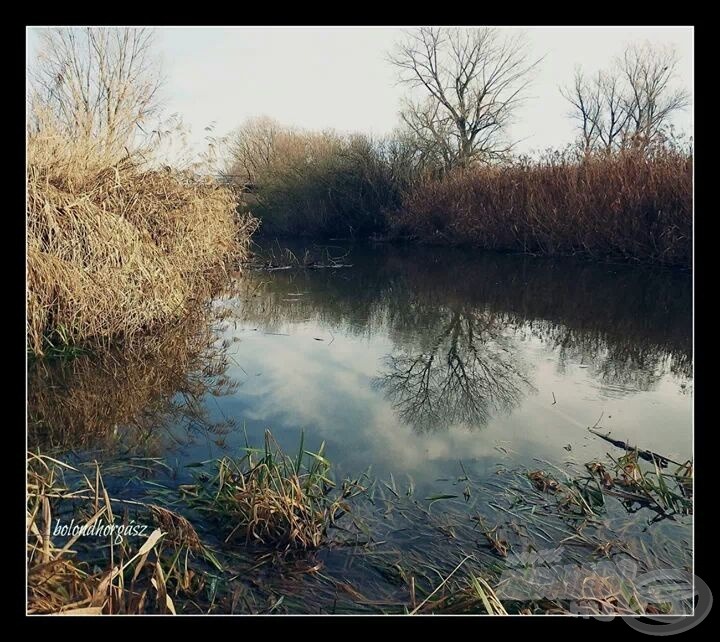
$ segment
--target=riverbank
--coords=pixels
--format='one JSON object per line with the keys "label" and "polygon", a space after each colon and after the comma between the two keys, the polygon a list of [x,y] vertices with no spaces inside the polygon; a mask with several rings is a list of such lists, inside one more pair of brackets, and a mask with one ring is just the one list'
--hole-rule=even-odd
{"label": "riverbank", "polygon": [[612,155],[595,155],[577,162],[560,155],[547,157],[538,163],[522,163],[512,166],[489,167],[473,171],[452,173],[439,180],[425,182],[406,195],[399,213],[390,216],[392,232],[426,242],[470,246],[483,249],[513,251],[547,256],[571,255],[605,259],[616,259],[688,268],[692,267],[692,157],[668,150],[660,150],[651,155],[629,152]]}
{"label": "riverbank", "polygon": [[[572,129],[545,115],[533,126],[531,82],[543,104],[542,39],[488,29],[427,28],[338,40],[316,30],[305,43],[267,33],[91,27],[45,27],[29,29],[26,101],[26,615],[438,614],[642,616],[690,614],[694,606],[693,127],[678,113],[692,104],[692,93],[680,85],[683,57],[663,45],[629,43],[606,70],[560,89],[572,106]],[[385,57],[408,92],[391,96],[359,68],[353,49]],[[347,87],[311,82],[313,40],[344,71]],[[273,90],[233,92],[214,81],[246,66],[243,78],[274,78]],[[523,155],[514,122],[555,147]],[[238,123],[237,115],[280,114],[297,99],[295,77],[308,89],[285,125],[263,115]],[[257,64],[283,58],[300,65],[265,72]]]}
{"label": "riverbank", "polygon": [[411,154],[401,153],[395,140],[374,141],[362,136],[328,136],[286,133],[293,153],[278,153],[256,168],[252,184],[240,196],[240,210],[252,213],[262,221],[261,233],[266,237],[407,240],[415,242],[552,256],[570,255],[689,268],[692,264],[693,202],[693,156],[686,150],[670,147],[580,155],[574,151],[548,152],[536,159],[525,158],[446,172],[419,165]]}
{"label": "riverbank", "polygon": [[74,346],[130,341],[137,335],[152,332],[189,314],[194,305],[208,300],[227,279],[226,267],[246,254],[250,236],[258,224],[249,216],[237,218],[232,190],[184,172],[149,168],[139,156],[116,157],[104,155],[86,139],[72,138],[49,125],[27,136],[27,320],[28,351],[37,356],[60,353]]}

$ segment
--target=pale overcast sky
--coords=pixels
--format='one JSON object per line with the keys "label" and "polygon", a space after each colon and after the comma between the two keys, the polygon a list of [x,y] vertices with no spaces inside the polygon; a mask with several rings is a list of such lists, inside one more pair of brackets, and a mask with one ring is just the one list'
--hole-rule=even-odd
{"label": "pale overcast sky", "polygon": [[[225,134],[251,116],[268,115],[285,124],[308,128],[385,134],[397,124],[400,99],[406,89],[396,84],[396,72],[384,56],[402,35],[401,29],[372,27],[264,28],[240,28],[181,27],[157,29],[157,46],[167,77],[165,103],[168,113],[177,112],[192,129],[192,140],[202,141],[205,127],[214,122],[217,135]],[[572,122],[567,116],[568,108],[557,87],[571,81],[577,64],[591,73],[607,65],[628,43],[645,41],[674,45],[680,57],[679,81],[692,92],[693,85],[693,32],[691,27],[641,28],[534,27],[521,29],[528,35],[532,56],[544,58],[529,92],[530,98],[519,111],[510,136],[521,140],[519,151],[565,146],[573,137]],[[692,134],[692,108],[676,117],[675,126]],[[30,27],[28,41],[29,61],[35,57],[38,30]]]}

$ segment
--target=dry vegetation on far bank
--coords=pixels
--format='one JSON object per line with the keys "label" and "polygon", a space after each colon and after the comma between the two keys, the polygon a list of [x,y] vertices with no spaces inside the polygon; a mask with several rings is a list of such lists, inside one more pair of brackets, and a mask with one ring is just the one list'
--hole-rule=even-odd
{"label": "dry vegetation on far bank", "polygon": [[524,163],[454,172],[438,181],[427,181],[408,194],[399,213],[391,219],[396,232],[425,241],[549,255],[578,254],[595,257],[611,257],[685,267],[692,265],[692,156],[664,148],[651,155],[631,151],[610,155],[593,155],[578,161],[560,155],[548,157],[537,163]]}

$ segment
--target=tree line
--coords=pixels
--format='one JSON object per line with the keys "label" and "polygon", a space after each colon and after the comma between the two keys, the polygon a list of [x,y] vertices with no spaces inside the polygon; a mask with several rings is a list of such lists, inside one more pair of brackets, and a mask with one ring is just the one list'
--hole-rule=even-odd
{"label": "tree line", "polygon": [[[604,69],[591,75],[578,68],[573,80],[561,89],[576,127],[575,141],[567,147],[536,158],[518,156],[510,128],[544,59],[532,56],[526,36],[502,29],[425,27],[407,31],[386,58],[408,90],[396,129],[386,137],[300,130],[264,117],[250,119],[224,139],[225,164],[221,178],[236,189],[238,211],[261,219],[261,232],[275,235],[341,237],[383,236],[535,253],[582,253],[690,265],[692,243],[692,151],[673,130],[674,115],[689,106],[690,94],[678,84],[679,57],[672,47],[632,43]],[[109,165],[131,157],[138,162],[156,159],[154,148],[167,137],[158,122],[164,77],[158,65],[152,29],[90,27],[43,30],[38,59],[30,73],[29,134],[52,128],[87,144],[71,146],[93,158],[103,153]]]}

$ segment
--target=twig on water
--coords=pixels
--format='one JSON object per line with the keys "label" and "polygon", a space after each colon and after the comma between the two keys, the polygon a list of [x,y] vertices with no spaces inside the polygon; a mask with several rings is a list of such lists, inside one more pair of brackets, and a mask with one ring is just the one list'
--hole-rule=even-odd
{"label": "twig on water", "polygon": [[678,466],[683,466],[683,465],[663,455],[661,455],[652,451],[641,449],[634,447],[623,441],[614,439],[608,435],[611,433],[603,434],[589,427],[590,432],[619,448],[621,448],[627,451],[636,451],[640,458],[650,462],[657,462],[661,468],[666,468],[668,463],[672,463]]}

